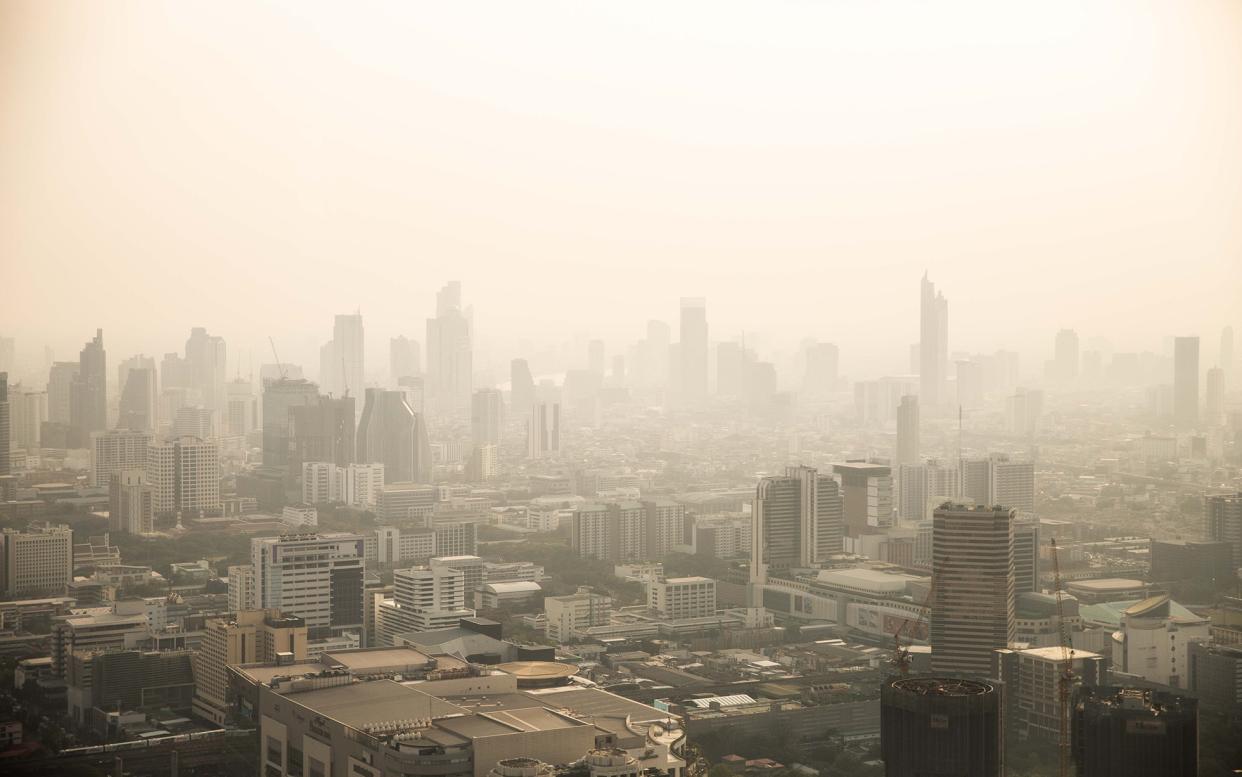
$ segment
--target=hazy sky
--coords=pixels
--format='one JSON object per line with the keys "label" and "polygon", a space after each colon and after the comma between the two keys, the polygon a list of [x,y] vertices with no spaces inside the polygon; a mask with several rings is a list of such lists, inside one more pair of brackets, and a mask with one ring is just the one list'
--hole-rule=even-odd
{"label": "hazy sky", "polygon": [[334,313],[362,308],[369,338],[369,371],[384,370],[387,337],[401,332],[419,338],[442,281],[460,278],[493,358],[508,357],[518,341],[600,336],[616,346],[640,336],[645,318],[676,319],[679,296],[706,296],[713,340],[757,329],[791,342],[809,334],[842,345],[843,369],[856,375],[902,369],[917,334],[918,281],[925,267],[951,300],[950,348],[988,351],[1007,345],[1045,359],[1057,327],[1108,337],[1120,348],[1159,348],[1165,334],[1200,333],[1209,364],[1221,326],[1242,321],[1242,2],[994,3],[862,2],[118,3],[9,0],[0,4],[0,329],[28,353],[45,342],[67,359],[102,325],[113,364],[128,353],[179,350],[192,324],[228,337],[232,354],[267,361],[266,336],[276,337],[284,358],[314,369]]}

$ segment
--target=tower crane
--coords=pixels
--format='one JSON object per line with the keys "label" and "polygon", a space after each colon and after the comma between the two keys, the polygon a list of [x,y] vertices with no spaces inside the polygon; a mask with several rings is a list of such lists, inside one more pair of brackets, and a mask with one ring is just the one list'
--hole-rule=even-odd
{"label": "tower crane", "polygon": [[1059,721],[1059,777],[1069,777],[1070,752],[1071,748],[1069,726],[1070,698],[1075,680],[1072,663],[1074,655],[1072,643],[1064,615],[1062,580],[1059,567],[1058,548],[1055,537],[1051,537],[1050,542],[1054,573],[1054,596],[1056,600],[1059,640],[1062,649],[1058,685]]}
{"label": "tower crane", "polygon": [[[909,643],[903,644],[903,637],[911,631],[911,619],[905,618],[893,635],[894,644],[893,653],[890,662],[902,676],[908,674],[911,661]],[[926,597],[919,606],[917,618],[913,622],[915,631],[926,622],[935,595],[938,578],[933,574]]]}
{"label": "tower crane", "polygon": [[282,381],[287,377],[285,368],[278,355],[274,341],[274,340],[269,334],[269,341],[280,377]]}

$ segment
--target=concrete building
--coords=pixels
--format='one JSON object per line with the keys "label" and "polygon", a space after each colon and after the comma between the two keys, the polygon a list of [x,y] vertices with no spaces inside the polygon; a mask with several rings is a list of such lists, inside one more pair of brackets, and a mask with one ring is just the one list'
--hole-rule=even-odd
{"label": "concrete building", "polygon": [[25,532],[6,528],[0,534],[0,599],[11,600],[65,595],[66,585],[72,580],[73,561],[72,550],[72,531],[66,525],[33,524]]}
{"label": "concrete building", "polygon": [[251,539],[251,561],[254,572],[254,609],[279,609],[282,613],[304,619],[313,638],[350,631],[361,633],[363,628],[363,589],[364,551],[362,535],[343,533],[322,533],[318,534],[295,534]]}
{"label": "concrete building", "polygon": [[897,472],[898,496],[896,502],[898,519],[912,524],[929,519],[935,507],[949,500],[955,499],[960,492],[960,487],[957,468],[946,466],[935,458],[915,464],[902,464]]}
{"label": "concrete building", "polygon": [[1227,543],[1231,548],[1231,571],[1234,575],[1242,566],[1242,491],[1231,494],[1216,494],[1205,497],[1204,519],[1206,540]]}
{"label": "concrete building", "polygon": [[644,558],[647,548],[646,534],[647,522],[647,512],[641,502],[620,502],[616,503],[583,505],[573,512],[570,537],[570,547],[581,557],[612,561],[638,560]]}
{"label": "concrete building", "polygon": [[225,341],[221,337],[208,335],[205,328],[195,326],[185,344],[185,357],[190,373],[190,387],[198,391],[204,407],[214,412],[218,418],[223,418],[227,410],[227,396],[225,390],[227,370],[227,351]]}
{"label": "concrete building", "polygon": [[661,559],[678,546],[685,544],[685,533],[686,511],[684,505],[671,500],[662,499],[642,501],[645,517],[644,538],[647,546],[643,554],[646,559]]}
{"label": "concrete building", "polygon": [[437,292],[436,316],[426,320],[427,386],[432,405],[438,413],[465,416],[469,411],[472,393],[473,357],[471,311],[462,309],[461,281],[451,281]]}
{"label": "concrete building", "polygon": [[1198,705],[1196,700],[1157,690],[1105,686],[1096,688],[1082,687],[1075,699],[1071,717],[1073,758],[1078,774],[1084,777],[1198,777]]}
{"label": "concrete building", "polygon": [[920,423],[918,397],[907,395],[902,397],[897,410],[896,447],[894,462],[897,467],[905,465],[916,465],[921,461],[920,446],[920,440],[921,428]]}
{"label": "concrete building", "polygon": [[1200,345],[1198,337],[1174,337],[1174,365],[1173,410],[1174,422],[1179,429],[1190,430],[1198,427],[1199,417],[1200,389],[1200,371],[1199,367]]}
{"label": "concrete building", "polygon": [[1242,645],[1226,645],[1202,642],[1191,642],[1188,646],[1188,690],[1199,699],[1205,708],[1217,711],[1235,710],[1242,706]]}
{"label": "concrete building", "polygon": [[1108,664],[1107,657],[1088,651],[1068,649],[1056,646],[1021,649],[999,648],[994,655],[994,666],[989,676],[1003,682],[1006,725],[1009,731],[1018,733],[1020,737],[1056,742],[1060,733],[1060,706],[1061,678],[1067,663],[1075,678],[1070,692],[1081,686],[1097,686],[1106,684]]}
{"label": "concrete building", "polygon": [[119,406],[117,427],[137,431],[155,432],[158,427],[158,398],[156,364],[154,358],[138,355],[122,361],[118,367]]}
{"label": "concrete building", "polygon": [[[336,398],[357,397],[365,389],[365,351],[364,342],[365,332],[361,313],[349,314],[337,314],[334,319],[333,338],[321,348],[320,379],[324,392]],[[350,406],[351,413],[362,409]]]}
{"label": "concrete building", "polygon": [[477,535],[478,531],[476,524],[467,522],[447,522],[437,524],[434,529],[436,554],[444,556],[476,556],[478,545]]}
{"label": "concrete building", "polygon": [[506,581],[508,582],[485,583],[480,586],[476,595],[477,607],[485,610],[512,607],[527,604],[542,592],[542,588],[537,582],[529,581]]}
{"label": "concrete building", "polygon": [[115,612],[96,614],[60,616],[52,621],[51,650],[53,673],[62,680],[67,676],[72,655],[76,651],[104,650],[108,649],[125,650],[137,649],[145,645],[150,636],[150,627],[147,614],[143,611],[126,610],[119,614]]}
{"label": "concrete building", "polygon": [[571,641],[579,634],[594,626],[609,625],[612,611],[612,602],[611,597],[593,592],[588,588],[580,587],[575,594],[545,598],[546,632],[548,638],[563,643]]}
{"label": "concrete building", "polygon": [[485,388],[474,391],[471,404],[471,440],[474,447],[499,444],[503,420],[503,396],[499,390],[492,388]]}
{"label": "concrete building", "polygon": [[113,474],[109,487],[109,530],[134,534],[148,534],[154,532],[155,499],[154,490],[146,481],[146,473],[144,469],[128,469]]}
{"label": "concrete building", "polygon": [[388,522],[411,523],[415,525],[428,525],[437,500],[437,491],[434,486],[411,482],[392,482],[391,474],[385,467],[384,474],[386,481],[376,493],[376,516],[378,520]]}
{"label": "concrete building", "polygon": [[1166,593],[1136,602],[1123,610],[1122,629],[1113,635],[1113,665],[1120,671],[1139,676],[1151,682],[1175,688],[1186,688],[1188,684],[1188,646],[1191,641],[1209,641],[1210,619],[1198,616],[1172,600]]}
{"label": "concrete building", "polygon": [[795,567],[811,568],[824,562],[832,555],[841,552],[845,525],[843,491],[832,477],[809,467],[788,467],[784,476],[764,477],[758,484],[753,505],[753,516],[751,577],[756,582],[763,582],[769,574],[783,574]]}
{"label": "concrete building", "polygon": [[103,346],[102,329],[98,329],[95,338],[86,344],[80,353],[79,368],[70,385],[69,396],[69,415],[70,443],[72,447],[83,448],[90,445],[91,435],[107,428],[106,354]]}
{"label": "concrete building", "polygon": [[356,418],[355,399],[351,396],[319,396],[314,401],[289,407],[289,434],[290,438],[289,467],[299,467],[303,461],[330,462],[341,468],[355,462],[356,446]]}
{"label": "concrete building", "polygon": [[544,401],[533,402],[530,416],[527,420],[527,456],[531,459],[557,458],[561,451],[561,405],[559,401]]}
{"label": "concrete building", "polygon": [[867,462],[849,462],[833,465],[833,474],[840,480],[844,511],[845,533],[852,538],[879,529],[890,528],[893,524],[893,501],[891,468],[886,465]]}
{"label": "concrete building", "polygon": [[933,599],[931,626],[932,666],[934,672],[986,676],[990,668],[994,649],[1008,647],[1016,638],[1013,521],[1016,510],[947,503],[933,513],[933,576],[937,583]]}
{"label": "concrete building", "polygon": [[698,576],[660,579],[647,585],[648,608],[659,614],[661,618],[672,619],[710,617],[716,613],[716,581],[710,578]]}
{"label": "concrete building", "polygon": [[154,491],[154,509],[156,514],[183,513],[194,516],[213,512],[221,509],[219,449],[216,443],[193,437],[182,437],[171,440],[151,443],[148,447],[145,480]]}
{"label": "concrete building", "polygon": [[194,690],[192,651],[183,649],[162,651],[132,649],[121,650],[113,649],[75,650],[71,655],[66,676],[68,711],[75,723],[107,736],[118,735],[115,720],[124,713],[168,709],[180,711],[190,709]]}
{"label": "concrete building", "polygon": [[425,418],[412,409],[403,392],[368,388],[357,435],[357,461],[383,464],[386,479],[396,482],[430,483],[432,468],[431,453]]}
{"label": "concrete building", "polygon": [[199,650],[194,659],[195,696],[192,707],[199,716],[218,725],[223,725],[228,718],[232,703],[229,697],[228,666],[280,661],[301,661],[307,659],[307,626],[301,618],[283,616],[279,610],[242,610],[223,617],[207,619],[204,627]]}
{"label": "concrete building", "polygon": [[484,577],[484,562],[482,558],[476,555],[458,555],[454,556],[440,555],[430,559],[428,563],[432,569],[442,568],[460,571],[463,575],[464,606],[471,607],[477,607],[475,600],[475,594],[478,588],[482,585]]}
{"label": "concrete building", "polygon": [[262,396],[263,464],[270,467],[288,467],[291,436],[291,408],[318,403],[319,394],[317,385],[304,379],[287,377],[265,382]]}
{"label": "concrete building", "polygon": [[418,376],[422,375],[421,358],[421,350],[418,342],[401,335],[390,339],[389,356],[390,366],[389,370],[390,385],[397,386],[402,378]]}
{"label": "concrete building", "polygon": [[147,432],[116,429],[108,431],[97,432],[92,435],[91,475],[90,482],[92,486],[101,487],[106,486],[112,481],[112,476],[126,470],[145,468],[149,446],[153,436]]}
{"label": "concrete building", "polygon": [[993,683],[981,680],[932,677],[895,677],[888,678],[881,688],[881,750],[887,777],[923,777],[927,775],[970,775],[974,777],[1001,777],[1004,773],[1004,735],[1001,693]]}
{"label": "concrete building", "polygon": [[474,617],[475,611],[466,607],[465,576],[460,570],[443,567],[414,567],[394,572],[394,590],[392,599],[379,601],[376,611],[377,642],[381,645],[393,645],[397,635],[412,631],[425,631],[456,626],[461,619]]}
{"label": "concrete building", "polygon": [[921,283],[920,330],[919,353],[920,399],[925,408],[933,410],[939,408],[946,398],[948,359],[948,303],[942,292],[937,292],[935,286],[925,273]]}

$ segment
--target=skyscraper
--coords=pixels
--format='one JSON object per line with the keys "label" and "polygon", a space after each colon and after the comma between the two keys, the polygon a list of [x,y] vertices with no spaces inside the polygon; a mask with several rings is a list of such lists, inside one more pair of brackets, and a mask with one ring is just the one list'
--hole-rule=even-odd
{"label": "skyscraper", "polygon": [[421,362],[421,354],[418,342],[402,335],[390,339],[390,377],[391,385],[396,386],[401,378],[422,375]]}
{"label": "skyscraper", "polygon": [[222,337],[208,335],[205,328],[195,326],[185,344],[185,360],[188,364],[191,387],[200,391],[201,405],[216,413],[222,420],[227,411],[227,398],[225,387],[227,368],[227,351],[225,342]]}
{"label": "skyscraper", "polygon": [[1179,429],[1192,429],[1197,426],[1199,413],[1199,351],[1199,337],[1177,337],[1174,341],[1174,385],[1173,389],[1174,421]]}
{"label": "skyscraper", "polygon": [[155,358],[138,355],[122,361],[118,368],[119,404],[118,427],[136,431],[156,431],[158,399]]}
{"label": "skyscraper", "polygon": [[1095,687],[1083,685],[1076,693],[1070,715],[1072,730],[1072,752],[1079,777],[1195,777],[1198,773],[1198,700],[1159,690],[1105,686]]}
{"label": "skyscraper", "polygon": [[361,464],[382,463],[384,467],[386,481],[391,483],[410,482],[431,483],[431,452],[425,420],[410,407],[402,391],[367,388],[366,401],[357,433],[357,459]]}
{"label": "skyscraper", "polygon": [[1219,425],[1224,419],[1224,407],[1225,377],[1223,368],[1215,367],[1208,370],[1206,375],[1205,402],[1205,425],[1210,427]]}
{"label": "skyscraper", "polygon": [[437,294],[437,311],[435,317],[427,319],[427,333],[426,338],[428,391],[432,406],[439,413],[463,415],[469,411],[472,391],[472,327],[468,315],[462,309],[460,281],[450,281]]}
{"label": "skyscraper", "polygon": [[934,511],[932,532],[934,593],[930,636],[933,672],[986,677],[992,665],[992,650],[1009,646],[1016,637],[1013,522],[1016,511],[1008,508],[946,504]]}
{"label": "skyscraper", "polygon": [[290,457],[289,466],[300,471],[302,462],[330,462],[339,467],[355,462],[356,445],[355,400],[351,395],[337,398],[321,395],[314,402],[289,407]]}
{"label": "skyscraper", "polygon": [[1205,497],[1204,512],[1204,532],[1207,539],[1214,541],[1228,543],[1231,547],[1231,567],[1234,574],[1242,567],[1242,491],[1232,494],[1214,494]]}
{"label": "skyscraper", "polygon": [[782,573],[794,567],[810,568],[823,563],[832,555],[842,552],[844,529],[844,503],[840,488],[831,475],[821,474],[812,467],[797,466],[787,468],[785,475],[765,477],[759,481],[753,505],[753,521],[751,576],[753,582],[764,583],[769,573]]}
{"label": "skyscraper", "polygon": [[164,441],[151,443],[148,448],[144,480],[153,490],[153,506],[156,514],[185,513],[188,517],[217,510],[221,507],[219,450],[216,443],[192,437],[182,437]]}
{"label": "skyscraper", "polygon": [[[12,436],[12,407],[9,395],[8,376],[7,372],[0,372],[0,476],[11,475],[12,467],[11,462]],[[8,498],[0,492],[0,498]]]}
{"label": "skyscraper", "polygon": [[680,364],[680,385],[682,402],[689,406],[700,406],[707,399],[708,379],[708,326],[706,316],[706,303],[704,298],[687,298],[681,298],[680,313],[680,339],[678,352]]}
{"label": "skyscraper", "polygon": [[137,534],[152,533],[154,525],[154,489],[146,483],[146,474],[144,469],[128,469],[112,474],[109,486],[109,530]]}
{"label": "skyscraper", "polygon": [[931,677],[895,677],[887,679],[881,688],[880,716],[881,736],[881,754],[884,760],[886,777],[926,777],[954,775],[964,777],[1000,777],[1004,772],[1004,727],[1001,694],[996,686],[984,680]]}
{"label": "skyscraper", "polygon": [[321,348],[320,383],[325,393],[337,398],[347,396],[360,397],[364,390],[364,329],[361,313],[351,314],[336,314],[334,321],[333,338]]}
{"label": "skyscraper", "polygon": [[293,407],[318,403],[319,394],[317,385],[304,379],[279,378],[265,383],[262,400],[263,465],[271,467],[283,467],[288,466],[291,437],[291,411]]}
{"label": "skyscraper", "polygon": [[1052,366],[1053,378],[1057,380],[1069,382],[1077,379],[1079,371],[1080,357],[1079,337],[1073,329],[1062,329],[1057,334],[1055,339],[1054,358]]}
{"label": "skyscraper", "polygon": [[106,429],[107,424],[106,371],[106,353],[103,346],[102,329],[98,329],[94,339],[86,344],[80,353],[79,370],[70,387],[70,444],[74,447],[88,447],[92,433]]}
{"label": "skyscraper", "polygon": [[498,444],[500,440],[503,406],[503,397],[499,390],[492,388],[486,388],[475,391],[472,398],[471,424],[472,434],[472,442],[475,447],[491,444]]}
{"label": "skyscraper", "polygon": [[363,583],[364,543],[362,535],[342,533],[297,534],[251,539],[251,565],[254,571],[254,604],[257,609],[279,609],[283,614],[300,617],[304,620],[312,638],[348,630],[361,631],[363,627]]}
{"label": "skyscraper", "polygon": [[560,437],[561,415],[561,405],[559,401],[540,400],[533,403],[531,416],[527,422],[527,452],[530,459],[538,459],[559,456],[561,448]]}
{"label": "skyscraper", "polygon": [[833,474],[839,476],[844,507],[845,534],[855,537],[872,530],[887,528],[893,524],[893,501],[891,467],[869,462],[848,462],[833,465]]}
{"label": "skyscraper", "polygon": [[71,421],[72,385],[76,382],[80,369],[80,364],[76,362],[54,362],[50,368],[47,388],[48,400],[48,422],[55,424],[69,425]]}
{"label": "skyscraper", "polygon": [[948,304],[943,294],[937,292],[934,284],[925,273],[921,286],[920,346],[920,398],[924,407],[934,411],[946,401],[945,389],[948,354],[947,336],[948,330]]}
{"label": "skyscraper", "polygon": [[1232,326],[1226,326],[1222,331],[1220,342],[1219,357],[1219,362],[1218,366],[1224,371],[1226,384],[1231,384],[1234,377],[1233,373],[1236,366],[1235,362],[1234,343],[1234,332]]}
{"label": "skyscraper", "polygon": [[104,487],[109,486],[113,475],[126,470],[145,468],[148,450],[153,437],[149,432],[145,432],[116,429],[92,434],[91,479],[91,486]]}
{"label": "skyscraper", "polygon": [[897,425],[896,434],[897,438],[895,462],[897,466],[918,464],[920,460],[920,418],[918,397],[907,395],[901,398],[897,411]]}
{"label": "skyscraper", "polygon": [[513,414],[524,414],[530,412],[535,400],[535,384],[527,360],[519,358],[511,360],[510,375],[511,390],[510,395],[510,409]]}

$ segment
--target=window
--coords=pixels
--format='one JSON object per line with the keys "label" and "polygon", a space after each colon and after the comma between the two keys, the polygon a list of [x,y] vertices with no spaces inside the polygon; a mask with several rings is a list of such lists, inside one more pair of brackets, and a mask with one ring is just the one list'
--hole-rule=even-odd
{"label": "window", "polygon": [[267,736],[267,761],[277,765],[283,766],[283,750],[282,743],[275,737]]}
{"label": "window", "polygon": [[326,777],[326,771],[325,764],[311,755],[308,759],[309,764],[308,775],[310,777]]}

